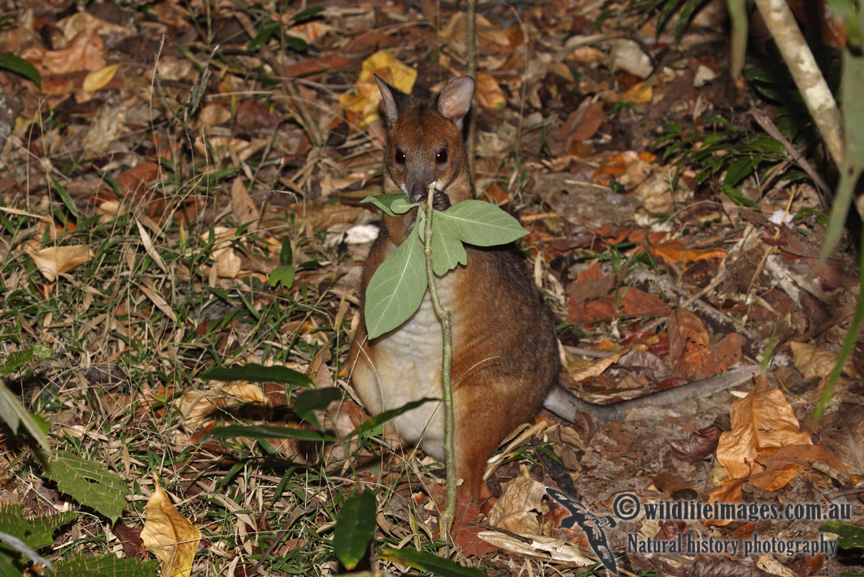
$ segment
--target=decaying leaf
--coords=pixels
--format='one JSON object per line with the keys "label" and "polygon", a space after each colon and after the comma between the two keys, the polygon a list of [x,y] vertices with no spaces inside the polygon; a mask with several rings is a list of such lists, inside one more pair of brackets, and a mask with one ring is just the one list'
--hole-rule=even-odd
{"label": "decaying leaf", "polygon": [[479,104],[485,108],[492,110],[501,110],[505,108],[507,104],[506,97],[495,79],[490,75],[479,72],[477,74],[475,94]]}
{"label": "decaying leaf", "polygon": [[154,490],[145,507],[146,522],[141,537],[146,548],[159,559],[163,577],[189,577],[196,550],[201,537],[199,529],[177,511],[167,494],[157,481]]}
{"label": "decaying leaf", "polygon": [[70,246],[51,247],[27,253],[30,255],[37,267],[49,282],[54,282],[60,274],[64,273],[80,265],[90,261],[93,257],[93,253],[88,245],[74,245]]}
{"label": "decaying leaf", "polygon": [[833,369],[837,361],[838,354],[837,352],[825,349],[810,344],[798,342],[793,342],[789,344],[793,354],[793,361],[796,369],[807,379],[814,378],[823,378],[828,376]]}
{"label": "decaying leaf", "polygon": [[757,378],[756,388],[746,397],[734,402],[731,410],[732,430],[721,435],[717,451],[717,459],[726,469],[732,479],[746,479],[756,473],[762,472],[765,468],[756,461],[762,451],[795,445],[811,445],[812,441],[809,432],[800,430],[799,423],[782,392],[777,387],[770,387],[765,376]]}
{"label": "decaying leaf", "polygon": [[545,486],[531,477],[526,467],[522,467],[520,475],[504,485],[501,497],[496,502],[489,514],[488,519],[489,524],[511,532],[523,535],[537,535],[541,533],[537,513],[542,508],[542,501],[545,495]]}

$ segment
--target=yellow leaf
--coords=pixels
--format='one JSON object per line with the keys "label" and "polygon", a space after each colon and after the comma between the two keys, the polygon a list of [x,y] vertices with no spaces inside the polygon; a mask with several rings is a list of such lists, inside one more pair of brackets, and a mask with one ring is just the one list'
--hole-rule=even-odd
{"label": "yellow leaf", "polygon": [[146,548],[159,559],[163,577],[189,577],[196,550],[201,537],[201,532],[175,509],[168,496],[157,481],[154,492],[145,506],[146,523],[140,535]]}
{"label": "yellow leaf", "polygon": [[88,73],[83,82],[83,89],[87,92],[95,92],[103,87],[111,81],[119,68],[119,64],[114,64],[89,73]]}
{"label": "yellow leaf", "polygon": [[91,260],[93,256],[93,254],[88,245],[74,245],[72,246],[51,247],[29,253],[38,268],[49,282],[56,280],[57,276]]}
{"label": "yellow leaf", "polygon": [[636,84],[627,91],[622,97],[625,100],[640,104],[650,103],[653,96],[653,88],[652,86],[653,82],[649,81],[644,81]]}
{"label": "yellow leaf", "polygon": [[492,110],[501,110],[505,108],[507,103],[506,99],[500,87],[493,77],[484,73],[478,72],[476,82],[476,97],[479,104],[485,108]]}
{"label": "yellow leaf", "polygon": [[354,92],[340,95],[340,108],[358,113],[362,117],[361,126],[366,126],[378,117],[378,106],[381,100],[380,94],[373,75],[377,75],[387,83],[405,93],[410,94],[417,76],[417,71],[399,61],[388,50],[381,50],[371,55],[363,62],[361,72],[354,88]]}

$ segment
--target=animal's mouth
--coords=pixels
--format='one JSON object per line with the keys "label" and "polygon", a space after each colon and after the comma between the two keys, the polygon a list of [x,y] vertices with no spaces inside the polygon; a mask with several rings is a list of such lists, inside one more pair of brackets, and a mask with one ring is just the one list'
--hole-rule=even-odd
{"label": "animal's mouth", "polygon": [[[410,203],[427,203],[428,190],[429,186],[427,185],[421,189],[415,186],[411,190],[407,190],[403,185],[403,190],[408,198]],[[436,194],[443,192],[443,188],[444,188],[440,182],[437,181],[433,183],[435,188]]]}

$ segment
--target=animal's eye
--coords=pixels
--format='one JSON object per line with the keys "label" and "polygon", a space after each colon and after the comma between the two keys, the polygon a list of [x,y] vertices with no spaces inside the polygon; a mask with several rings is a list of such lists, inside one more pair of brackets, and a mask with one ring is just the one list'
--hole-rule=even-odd
{"label": "animal's eye", "polygon": [[437,152],[436,157],[436,162],[439,164],[445,164],[448,160],[448,152],[446,148],[442,148]]}
{"label": "animal's eye", "polygon": [[400,165],[404,165],[406,161],[406,156],[405,152],[398,148],[397,147],[395,154],[395,162]]}

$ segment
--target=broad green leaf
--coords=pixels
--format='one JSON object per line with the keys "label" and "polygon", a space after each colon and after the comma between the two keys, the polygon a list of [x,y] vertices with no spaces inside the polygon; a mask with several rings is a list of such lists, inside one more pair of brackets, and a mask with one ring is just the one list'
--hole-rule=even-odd
{"label": "broad green leaf", "polygon": [[78,514],[74,510],[56,514],[25,518],[25,511],[23,505],[2,504],[0,508],[0,532],[16,537],[33,549],[37,550],[49,547],[54,544],[53,534],[59,528],[77,518]]}
{"label": "broad green leaf", "polygon": [[280,261],[279,261],[281,265],[290,265],[293,260],[293,251],[290,236],[286,236],[283,240],[282,246],[280,252]]}
{"label": "broad green leaf", "polygon": [[314,7],[308,7],[299,11],[290,18],[295,23],[312,17],[325,9],[321,6],[316,6]]}
{"label": "broad green leaf", "polygon": [[323,429],[315,413],[317,411],[322,411],[326,409],[331,402],[341,400],[342,394],[338,388],[332,387],[326,388],[309,390],[301,392],[295,400],[292,407],[295,414],[302,419],[314,424],[319,429]]}
{"label": "broad green leaf", "polygon": [[52,175],[50,177],[56,188],[57,192],[65,206],[76,219],[79,218],[78,210],[71,196],[66,188]]}
{"label": "broad green leaf", "polygon": [[0,68],[14,72],[32,81],[41,89],[41,78],[37,69],[26,60],[13,54],[4,53],[0,55]]}
{"label": "broad green leaf", "polygon": [[752,159],[748,156],[741,156],[743,157],[736,158],[728,167],[724,181],[725,186],[733,187],[740,183],[745,178],[753,172],[755,168],[753,165]]}
{"label": "broad green leaf", "polygon": [[367,548],[374,535],[376,524],[376,514],[377,504],[374,494],[370,492],[364,492],[348,498],[344,504],[337,520],[334,532],[334,547],[337,557],[348,570],[354,569],[365,554]]}
{"label": "broad green leaf", "polygon": [[433,272],[438,276],[442,276],[459,264],[467,265],[467,253],[462,243],[459,239],[457,232],[449,221],[437,218],[440,213],[436,212],[433,218],[433,232],[431,242]]}
{"label": "broad green leaf", "polygon": [[459,239],[472,245],[485,247],[506,244],[524,236],[527,232],[517,220],[495,205],[479,200],[465,200],[454,205],[444,212],[435,212],[433,224],[436,228],[443,221],[452,227]]}
{"label": "broad green leaf", "polygon": [[387,421],[413,409],[418,407],[427,402],[441,402],[441,399],[431,398],[423,398],[418,400],[409,402],[402,406],[395,409],[384,411],[365,421],[355,428],[347,437],[351,437],[371,430],[377,427]]}
{"label": "broad green leaf", "polygon": [[45,475],[57,484],[59,490],[73,498],[80,503],[97,511],[112,521],[112,525],[119,518],[126,504],[126,496],[130,494],[129,488],[121,477],[107,470],[102,464],[82,458],[67,452],[58,452],[49,460],[45,470]]}
{"label": "broad green leaf", "polygon": [[380,558],[400,563],[415,569],[429,572],[439,577],[484,577],[487,575],[478,569],[463,567],[453,562],[430,553],[409,549],[400,550],[386,548],[379,552]]}
{"label": "broad green leaf", "polygon": [[264,426],[249,426],[231,425],[231,426],[215,428],[209,433],[211,436],[219,438],[230,438],[241,437],[252,438],[258,440],[275,439],[292,439],[304,441],[325,442],[334,442],[338,440],[336,437],[315,431],[290,428],[286,427]]}
{"label": "broad green leaf", "polygon": [[415,203],[408,203],[406,196],[402,193],[387,194],[368,196],[360,202],[365,203],[370,202],[390,216],[398,216],[407,212],[412,208],[419,205]]}
{"label": "broad green leaf", "polygon": [[370,281],[366,292],[365,311],[365,319],[368,335],[372,339],[398,327],[411,317],[419,307],[426,292],[427,282],[425,271],[425,259],[422,246],[417,235],[409,234],[407,239],[378,268]]}
{"label": "broad green leaf", "polygon": [[295,268],[289,264],[285,265],[281,265],[275,268],[269,275],[269,284],[271,288],[281,283],[283,287],[287,289],[292,286],[295,275]]}
{"label": "broad green leaf", "polygon": [[308,387],[314,387],[313,381],[306,375],[283,366],[265,366],[254,363],[230,368],[216,367],[201,376],[202,380],[214,380],[224,382],[241,380],[258,383],[275,383],[297,385]]}

